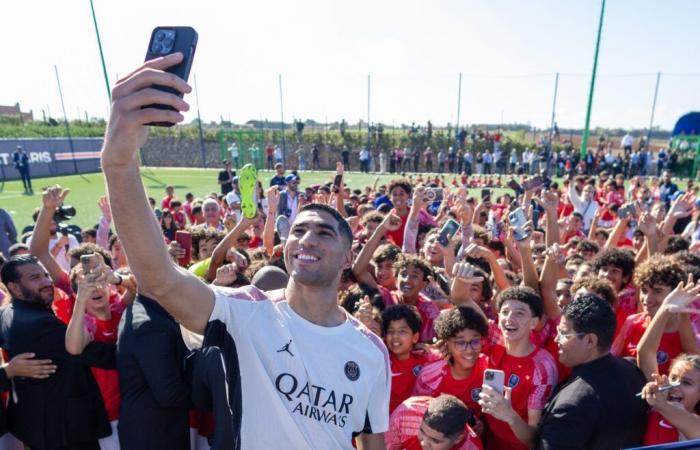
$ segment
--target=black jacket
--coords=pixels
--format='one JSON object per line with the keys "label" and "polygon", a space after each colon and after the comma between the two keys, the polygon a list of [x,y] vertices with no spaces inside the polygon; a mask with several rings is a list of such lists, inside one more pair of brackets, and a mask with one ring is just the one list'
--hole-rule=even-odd
{"label": "black jacket", "polygon": [[0,345],[11,358],[21,353],[34,352],[37,359],[51,359],[57,366],[56,373],[43,380],[20,378],[12,380],[10,395],[7,416],[9,430],[27,446],[40,449],[79,446],[97,446],[97,439],[110,435],[111,430],[98,387],[90,370],[91,366],[107,369],[115,369],[115,346],[92,342],[86,347],[81,355],[75,356],[68,354],[65,348],[66,325],[57,318],[49,308],[14,298],[10,304],[0,308]]}
{"label": "black jacket", "polygon": [[121,397],[119,432],[121,448],[131,450],[190,450],[189,436],[188,413],[190,402],[184,367],[186,350],[178,324],[157,302],[140,294],[132,305],[126,309],[120,321],[117,345],[117,364]]}
{"label": "black jacket", "polygon": [[617,450],[641,445],[646,425],[647,404],[635,396],[645,384],[645,379],[641,371],[629,361],[608,355],[588,363],[575,367],[570,378],[556,388],[550,400],[546,405],[538,429],[537,449],[548,450],[566,450],[570,449],[593,450]]}

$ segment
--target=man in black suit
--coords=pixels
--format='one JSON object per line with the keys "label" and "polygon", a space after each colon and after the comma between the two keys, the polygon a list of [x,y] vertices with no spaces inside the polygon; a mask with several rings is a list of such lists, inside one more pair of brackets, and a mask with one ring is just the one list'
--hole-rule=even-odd
{"label": "man in black suit", "polygon": [[17,146],[15,153],[13,155],[13,164],[20,174],[25,191],[25,194],[33,194],[33,189],[31,183],[31,177],[30,172],[29,159],[27,155],[21,146]]}
{"label": "man in black suit", "polygon": [[38,358],[50,359],[57,367],[55,374],[41,380],[18,377],[14,379],[14,385],[7,411],[9,430],[26,445],[32,449],[71,450],[99,450],[98,439],[110,435],[111,431],[99,390],[89,367],[115,369],[115,355],[114,346],[93,342],[87,345],[81,355],[75,356],[68,354],[65,348],[66,325],[54,315],[51,309],[54,291],[54,286],[47,272],[34,256],[24,255],[11,258],[1,269],[0,278],[12,295],[11,303],[0,308],[0,346],[8,353],[10,358],[22,353],[31,352]]}
{"label": "man in black suit", "polygon": [[117,344],[117,363],[121,396],[119,434],[121,447],[130,450],[190,450],[188,418],[190,399],[189,388],[185,380],[184,368],[186,348],[183,342],[179,325],[157,302],[140,294],[131,306],[127,308],[121,319]]}
{"label": "man in black suit", "polygon": [[539,426],[536,448],[541,450],[560,449],[586,449],[609,450],[641,446],[646,424],[646,404],[635,396],[645,384],[645,379],[641,371],[631,362],[611,355],[610,351],[616,324],[615,314],[610,305],[596,295],[585,295],[576,299],[566,306],[558,328],[556,340],[559,347],[559,359],[562,364],[573,369],[570,378],[558,386],[545,407]]}

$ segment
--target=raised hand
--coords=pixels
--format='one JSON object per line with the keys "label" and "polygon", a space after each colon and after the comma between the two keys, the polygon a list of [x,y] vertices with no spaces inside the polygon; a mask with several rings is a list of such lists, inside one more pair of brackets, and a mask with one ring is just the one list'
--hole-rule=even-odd
{"label": "raised hand", "polygon": [[[175,75],[165,72],[164,70],[181,62],[183,58],[182,53],[175,53],[148,61],[122,79],[118,81],[112,90],[112,104],[102,152],[102,167],[117,166],[126,166],[138,163],[137,150],[145,144],[148,136],[148,129],[146,124],[156,122],[180,123],[185,117],[179,112],[189,110],[189,105],[181,98],[174,94],[153,88],[154,85],[169,87],[184,94],[191,92],[191,87],[183,80]],[[161,104],[173,107],[175,111],[167,109],[142,108],[153,104]]]}
{"label": "raised hand", "polygon": [[427,208],[427,202],[426,191],[425,187],[421,186],[414,189],[412,200],[412,204],[415,208],[419,210]]}
{"label": "raised hand", "polygon": [[687,283],[680,282],[674,290],[667,295],[662,304],[662,308],[668,312],[674,314],[685,313],[696,314],[700,314],[700,309],[689,307],[692,303],[700,299],[700,283],[695,283],[693,280],[693,276],[691,273],[688,277]]}
{"label": "raised hand", "polygon": [[101,211],[102,215],[107,221],[111,222],[112,218],[111,211],[109,203],[107,196],[102,196],[98,201],[98,205]]}
{"label": "raised hand", "polygon": [[58,207],[62,205],[65,199],[70,192],[70,188],[62,188],[58,184],[48,188],[42,193],[42,199],[43,207],[49,210],[54,210]]}
{"label": "raised hand", "polygon": [[215,284],[223,286],[228,286],[232,284],[238,277],[238,269],[235,263],[226,264],[219,267],[216,272],[216,277],[214,281]]}
{"label": "raised hand", "polygon": [[169,243],[168,248],[168,252],[176,261],[180,259],[185,257],[186,253],[186,249],[185,249],[176,241],[174,240]]}
{"label": "raised hand", "polygon": [[465,252],[468,256],[475,258],[483,258],[485,259],[489,257],[493,254],[491,250],[485,247],[477,245],[476,243],[471,243],[466,247]]}
{"label": "raised hand", "polygon": [[692,213],[693,205],[693,193],[685,193],[674,200],[669,210],[668,215],[676,219],[687,217]]}
{"label": "raised hand", "polygon": [[638,223],[638,229],[646,236],[651,236],[656,234],[657,230],[656,222],[652,215],[648,212],[641,213],[640,219]]}
{"label": "raised hand", "polygon": [[550,190],[542,191],[541,199],[541,203],[543,207],[547,210],[557,211],[559,206],[559,197],[555,191]]}
{"label": "raised hand", "polygon": [[266,196],[268,204],[268,213],[272,216],[277,212],[279,203],[279,198],[280,196],[278,186],[271,186],[267,191]]}
{"label": "raised hand", "polygon": [[396,231],[400,229],[402,225],[402,220],[398,215],[391,213],[386,216],[380,225],[386,232],[392,232]]}

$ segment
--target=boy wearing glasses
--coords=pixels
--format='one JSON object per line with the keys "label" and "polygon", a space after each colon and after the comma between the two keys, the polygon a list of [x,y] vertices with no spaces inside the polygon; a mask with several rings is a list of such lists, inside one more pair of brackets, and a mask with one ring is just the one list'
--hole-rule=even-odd
{"label": "boy wearing glasses", "polygon": [[424,395],[435,397],[443,393],[453,395],[465,403],[476,420],[471,424],[478,434],[483,433],[483,423],[478,419],[481,414],[481,408],[478,403],[484,372],[488,365],[487,357],[481,353],[482,345],[482,340],[488,334],[488,326],[485,318],[471,307],[459,306],[441,313],[435,322],[435,328],[438,338],[445,343],[447,357],[424,366],[417,380],[413,395]]}

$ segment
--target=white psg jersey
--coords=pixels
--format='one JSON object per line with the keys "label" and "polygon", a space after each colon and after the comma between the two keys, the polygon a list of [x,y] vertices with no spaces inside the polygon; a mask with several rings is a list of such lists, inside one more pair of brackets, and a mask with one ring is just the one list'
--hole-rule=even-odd
{"label": "white psg jersey", "polygon": [[351,439],[357,432],[380,433],[388,430],[390,386],[390,369],[388,353],[381,339],[349,315],[343,324],[333,327],[317,326],[296,314],[285,299],[272,301],[261,291],[251,286],[235,289],[212,286],[216,299],[210,322],[220,321],[234,341],[239,362],[242,397],[242,411],[233,411],[242,414],[241,449],[352,449]]}

